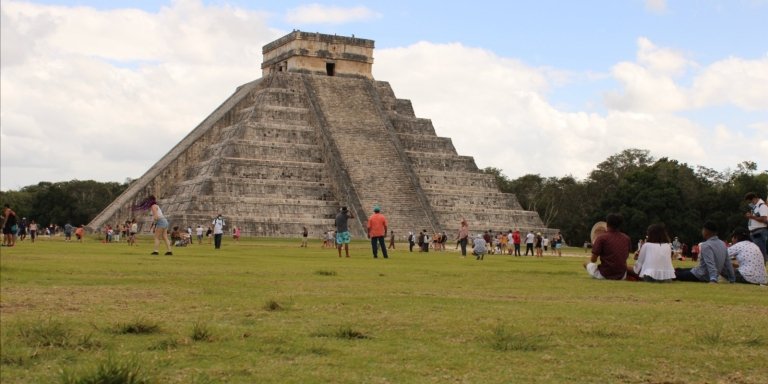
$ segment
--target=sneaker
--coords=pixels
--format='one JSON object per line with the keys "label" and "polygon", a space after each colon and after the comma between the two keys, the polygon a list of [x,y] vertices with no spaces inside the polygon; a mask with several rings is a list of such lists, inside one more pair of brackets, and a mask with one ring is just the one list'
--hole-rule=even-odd
{"label": "sneaker", "polygon": [[155,251],[150,254],[152,255],[158,255],[160,254],[156,251]]}
{"label": "sneaker", "polygon": [[173,255],[171,251],[166,252],[164,255],[169,256],[169,255]]}

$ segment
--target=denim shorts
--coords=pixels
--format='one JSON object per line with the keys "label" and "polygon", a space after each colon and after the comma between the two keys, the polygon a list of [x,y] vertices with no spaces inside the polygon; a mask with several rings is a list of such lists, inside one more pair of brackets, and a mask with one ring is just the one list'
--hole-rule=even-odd
{"label": "denim shorts", "polygon": [[163,218],[158,219],[156,223],[156,228],[163,228],[167,229],[169,227],[169,223],[167,219],[163,217]]}

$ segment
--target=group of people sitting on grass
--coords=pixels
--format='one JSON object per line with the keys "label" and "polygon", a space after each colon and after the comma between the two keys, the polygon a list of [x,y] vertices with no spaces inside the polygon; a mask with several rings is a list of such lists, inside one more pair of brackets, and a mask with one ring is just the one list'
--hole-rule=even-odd
{"label": "group of people sitting on grass", "polygon": [[644,281],[651,282],[669,282],[673,280],[684,281],[718,283],[721,276],[730,283],[767,284],[766,263],[763,252],[759,246],[752,241],[752,233],[745,228],[738,228],[732,232],[730,238],[732,245],[728,247],[723,240],[719,239],[717,226],[711,222],[705,222],[702,227],[702,236],[704,241],[699,244],[700,251],[698,265],[692,268],[674,268],[672,264],[673,249],[664,224],[651,224],[647,230],[647,239],[635,255],[635,262],[633,266],[628,266],[630,238],[620,231],[623,220],[622,215],[612,214],[605,219],[607,230],[595,238],[590,262],[583,264],[589,275],[596,279]]}

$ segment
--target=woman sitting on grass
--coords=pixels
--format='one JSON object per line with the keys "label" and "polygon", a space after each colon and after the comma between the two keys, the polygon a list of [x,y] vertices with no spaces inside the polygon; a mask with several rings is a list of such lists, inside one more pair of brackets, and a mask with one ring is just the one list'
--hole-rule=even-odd
{"label": "woman sitting on grass", "polygon": [[762,254],[758,246],[750,240],[750,232],[745,228],[737,228],[731,235],[732,245],[728,249],[728,256],[734,261],[733,266],[735,270],[735,278],[737,283],[758,284],[763,285],[767,284],[768,277],[766,275],[766,271]]}
{"label": "woman sitting on grass", "polygon": [[632,271],[638,275],[643,281],[650,282],[670,282],[675,278],[675,274],[671,259],[672,255],[672,250],[669,238],[664,225],[662,224],[653,224],[647,228],[647,240],[642,246],[637,257]]}

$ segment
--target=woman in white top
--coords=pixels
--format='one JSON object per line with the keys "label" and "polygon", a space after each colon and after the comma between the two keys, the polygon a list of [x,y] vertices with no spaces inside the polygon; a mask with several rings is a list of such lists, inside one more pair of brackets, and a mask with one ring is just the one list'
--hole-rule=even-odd
{"label": "woman in white top", "polygon": [[162,211],[157,203],[155,196],[151,195],[134,208],[136,209],[145,210],[149,209],[151,211],[153,222],[152,226],[154,234],[154,251],[150,254],[155,255],[159,254],[158,250],[160,241],[162,239],[166,245],[167,251],[164,255],[172,255],[172,253],[167,231],[169,224],[167,218],[163,215]]}
{"label": "woman in white top", "polygon": [[737,228],[731,236],[732,244],[728,249],[728,254],[730,258],[734,260],[733,264],[736,277],[736,282],[741,283],[766,285],[768,279],[761,250],[757,245],[750,240],[750,232],[745,228]]}
{"label": "woman in white top", "polygon": [[637,257],[633,270],[643,281],[652,282],[667,282],[672,281],[675,277],[674,268],[672,264],[672,250],[669,238],[664,225],[662,224],[653,224],[647,228],[647,240],[642,246]]}

